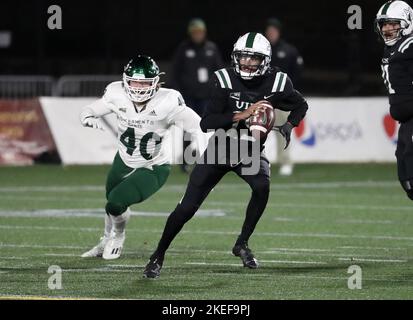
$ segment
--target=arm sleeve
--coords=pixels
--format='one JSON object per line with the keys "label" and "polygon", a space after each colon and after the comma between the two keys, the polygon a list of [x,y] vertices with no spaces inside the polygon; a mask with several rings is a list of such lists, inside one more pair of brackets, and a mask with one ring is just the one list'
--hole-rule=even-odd
{"label": "arm sleeve", "polygon": [[308,109],[308,105],[306,101],[300,92],[294,89],[291,80],[287,78],[286,84],[281,101],[276,97],[277,101],[269,101],[277,108],[284,111],[290,111],[287,121],[291,123],[295,127],[299,125],[300,121],[304,118]]}
{"label": "arm sleeve", "polygon": [[207,132],[208,129],[217,129],[221,128],[227,130],[231,128],[233,123],[233,115],[232,111],[227,111],[227,96],[226,91],[220,88],[218,81],[214,74],[210,87],[210,99],[206,108],[200,124],[202,131]]}
{"label": "arm sleeve", "polygon": [[170,124],[174,124],[182,129],[187,132],[192,133],[202,130],[200,128],[199,122],[200,124],[200,118],[197,113],[190,108],[184,105],[184,106],[180,107],[179,110],[172,115],[171,116],[168,121]]}
{"label": "arm sleeve", "polygon": [[83,108],[80,114],[80,121],[83,123],[86,118],[93,117],[98,118],[113,112],[112,106],[107,100],[104,95],[103,97],[84,107]]}
{"label": "arm sleeve", "polygon": [[[201,155],[206,148],[208,143],[208,136],[201,131],[200,124],[200,119],[201,119],[197,113],[183,103],[175,107],[173,114],[172,112],[168,118],[168,123],[173,124],[177,126],[186,132],[188,132],[191,134],[192,144],[199,152]],[[179,96],[178,100],[182,99],[181,101],[183,102],[182,96]]]}

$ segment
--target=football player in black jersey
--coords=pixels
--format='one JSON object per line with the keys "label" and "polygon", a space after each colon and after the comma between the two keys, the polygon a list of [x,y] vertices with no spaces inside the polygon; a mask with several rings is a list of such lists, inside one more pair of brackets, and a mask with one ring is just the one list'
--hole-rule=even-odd
{"label": "football player in black jersey", "polygon": [[[233,67],[216,71],[214,75],[211,95],[209,103],[200,124],[203,131],[235,128],[238,134],[235,139],[241,140],[241,131],[245,132],[247,128],[246,120],[261,107],[258,101],[267,100],[275,107],[290,112],[287,122],[278,128],[280,132],[286,139],[288,144],[292,130],[304,117],[308,108],[306,101],[298,91],[294,89],[292,82],[287,75],[276,68],[270,68],[271,52],[271,45],[262,34],[251,32],[240,37],[235,44],[232,54]],[[258,158],[259,166],[258,173],[252,175],[246,174],[243,170],[246,164],[242,163],[210,164],[203,162],[196,165],[191,174],[186,192],[178,205],[168,218],[160,241],[157,248],[151,257],[144,271],[144,277],[155,278],[160,275],[165,253],[172,241],[187,221],[191,219],[210,192],[226,173],[233,171],[247,183],[252,190],[252,195],[246,211],[246,215],[241,232],[237,239],[232,251],[234,255],[240,257],[244,266],[253,269],[258,268],[258,263],[248,246],[248,241],[267,204],[270,187],[270,174],[269,163],[262,152]],[[261,141],[258,153],[264,149]],[[211,145],[211,141],[204,155],[208,153]]]}
{"label": "football player in black jersey", "polygon": [[384,82],[388,90],[389,94],[390,113],[392,117],[400,123],[396,153],[399,180],[408,197],[413,201],[413,88],[413,10],[408,4],[402,1],[389,1],[382,6],[378,12],[375,23],[376,31],[379,33],[385,44],[384,54],[381,65]]}

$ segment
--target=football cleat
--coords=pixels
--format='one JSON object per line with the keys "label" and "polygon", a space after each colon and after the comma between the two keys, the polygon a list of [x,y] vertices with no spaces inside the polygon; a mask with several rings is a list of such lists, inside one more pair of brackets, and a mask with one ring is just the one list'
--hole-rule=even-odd
{"label": "football cleat", "polygon": [[163,263],[163,257],[157,256],[156,255],[153,259],[152,256],[149,261],[144,270],[143,275],[144,278],[152,278],[150,279],[159,278]]}
{"label": "football cleat", "polygon": [[97,245],[90,250],[86,252],[81,255],[82,258],[95,257],[102,257],[104,250],[104,249],[110,238],[108,237],[101,237],[99,242],[98,245]]}
{"label": "football cleat", "polygon": [[232,252],[235,256],[240,257],[243,263],[244,267],[247,267],[251,269],[255,269],[258,268],[259,264],[257,260],[254,256],[249,248],[247,243],[244,243],[239,245],[235,245],[232,250]]}
{"label": "football cleat", "polygon": [[104,249],[102,257],[106,260],[113,260],[119,258],[122,252],[123,246],[125,239],[125,234],[124,232],[120,234],[116,234],[111,237],[107,243]]}

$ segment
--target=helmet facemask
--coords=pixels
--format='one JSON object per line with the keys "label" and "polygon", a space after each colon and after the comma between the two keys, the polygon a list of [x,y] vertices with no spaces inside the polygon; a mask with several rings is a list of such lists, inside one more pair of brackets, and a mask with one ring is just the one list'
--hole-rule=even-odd
{"label": "helmet facemask", "polygon": [[160,86],[159,81],[159,77],[162,73],[159,72],[159,67],[153,59],[145,55],[138,55],[138,56],[129,61],[127,65],[125,66],[123,74],[123,87],[129,99],[134,102],[141,103],[148,101],[155,95]]}
{"label": "helmet facemask", "polygon": [[124,72],[123,77],[123,82],[125,90],[129,98],[134,102],[140,103],[145,102],[149,100],[154,96],[158,89],[159,76],[152,78],[146,78],[144,77],[140,78],[127,76]]}
{"label": "helmet facemask", "polygon": [[[393,46],[401,39],[405,36],[411,35],[413,31],[413,10],[406,2],[397,0],[395,1],[389,1],[382,5],[378,12],[376,16],[375,25],[375,31],[380,35],[384,42],[388,46]],[[385,27],[386,31],[383,31],[383,27]]]}
{"label": "helmet facemask", "polygon": [[[407,22],[403,20],[399,19],[379,18],[380,19],[376,19],[376,32],[380,35],[384,42],[387,46],[392,46],[397,43],[397,41],[401,39],[407,27]],[[394,25],[398,24],[399,26],[391,30],[387,31],[382,31],[383,27],[385,24],[389,24]]]}
{"label": "helmet facemask", "polygon": [[240,75],[243,80],[249,80],[255,77],[262,76],[267,70],[269,66],[270,62],[270,57],[260,53],[249,51],[234,51],[232,55],[232,59],[236,72]]}
{"label": "helmet facemask", "polygon": [[254,32],[250,32],[239,37],[234,46],[231,57],[235,71],[243,80],[250,80],[256,77],[262,76],[266,73],[270,66],[271,57],[272,53],[271,49],[271,45],[267,39],[262,34]]}

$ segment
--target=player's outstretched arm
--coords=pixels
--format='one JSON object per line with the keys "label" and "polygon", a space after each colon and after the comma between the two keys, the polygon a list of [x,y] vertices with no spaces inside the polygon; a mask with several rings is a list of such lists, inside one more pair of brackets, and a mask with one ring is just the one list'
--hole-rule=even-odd
{"label": "player's outstretched arm", "polygon": [[102,98],[84,107],[83,108],[80,114],[80,121],[83,126],[103,130],[103,127],[99,119],[101,117],[112,112],[112,109],[108,106],[106,101]]}
{"label": "player's outstretched arm", "polygon": [[208,136],[201,131],[200,124],[201,119],[197,113],[190,108],[184,105],[177,107],[175,108],[180,112],[174,112],[170,119],[169,123],[173,124],[172,123],[180,128],[185,132],[190,132],[192,140],[195,144],[200,154],[204,151],[208,142]]}

